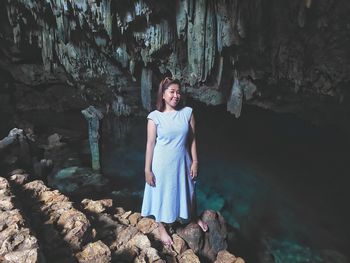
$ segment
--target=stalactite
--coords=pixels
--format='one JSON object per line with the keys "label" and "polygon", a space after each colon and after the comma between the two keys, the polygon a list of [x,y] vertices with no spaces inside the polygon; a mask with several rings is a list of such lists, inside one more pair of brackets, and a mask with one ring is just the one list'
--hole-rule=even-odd
{"label": "stalactite", "polygon": [[141,51],[142,58],[145,65],[152,61],[152,55],[153,55],[162,48],[167,45],[172,44],[174,34],[167,20],[163,20],[158,24],[152,25],[147,28],[144,32],[134,32],[134,36],[137,41],[142,41],[146,47]]}
{"label": "stalactite", "polygon": [[141,16],[145,15],[147,17],[152,12],[151,10],[145,1],[141,0],[138,0],[134,2],[134,7],[135,15],[137,16]]}
{"label": "stalactite", "polygon": [[246,19],[245,18],[242,7],[240,7],[238,11],[238,14],[236,24],[237,31],[239,35],[241,38],[245,38],[246,34],[246,30],[245,27],[246,27],[244,19]]}
{"label": "stalactite", "polygon": [[42,58],[44,67],[46,71],[50,71],[51,69],[51,65],[53,58],[53,50],[54,34],[52,29],[47,25],[46,24],[42,30]]}
{"label": "stalactite", "polygon": [[224,58],[221,55],[218,61],[217,73],[216,82],[217,88],[219,88],[221,84],[222,77],[223,67]]}
{"label": "stalactite", "polygon": [[300,5],[298,13],[298,17],[297,22],[298,20],[298,25],[302,28],[304,27],[305,23],[305,3],[304,1],[306,0],[303,0],[301,4]]}
{"label": "stalactite", "polygon": [[188,56],[188,73],[191,85],[193,85],[202,79],[203,73],[204,57],[205,37],[206,1],[204,0],[197,0],[195,7],[195,13],[194,17],[193,22],[189,21],[188,26],[187,42]]}
{"label": "stalactite", "polygon": [[148,68],[144,68],[142,69],[141,80],[141,100],[142,102],[143,108],[149,111],[151,111],[151,99],[152,79],[152,70]]}
{"label": "stalactite", "polygon": [[[126,46],[124,42],[123,44],[116,48],[115,57],[118,62],[120,62],[123,68],[127,68],[129,66],[129,62],[130,58],[126,50]],[[131,74],[133,74],[132,72]],[[131,70],[130,71],[131,73]]]}
{"label": "stalactite", "polygon": [[250,78],[246,77],[244,77],[240,82],[240,84],[242,88],[245,100],[249,100],[252,99],[254,95],[257,91],[257,86],[252,82]]}
{"label": "stalactite", "polygon": [[186,0],[187,4],[187,8],[186,9],[188,17],[188,21],[192,23],[193,23],[194,19],[195,12],[196,12],[195,10],[196,0]]}
{"label": "stalactite", "polygon": [[186,11],[188,3],[187,4],[187,0],[180,0],[178,6],[179,4],[178,9],[176,15],[177,36],[178,38],[179,39],[184,38],[186,37],[186,33],[187,19],[188,18],[187,15]]}
{"label": "stalactite", "polygon": [[239,42],[239,38],[237,34],[236,28],[237,14],[238,7],[237,0],[233,0],[232,2],[228,2],[224,0],[217,0],[216,3],[216,12],[217,34],[217,43],[218,51],[221,53],[223,47],[228,47]]}
{"label": "stalactite", "polygon": [[308,8],[310,8],[312,3],[312,0],[305,0],[305,6]]}
{"label": "stalactite", "polygon": [[229,99],[227,102],[227,110],[233,114],[234,114],[236,118],[239,118],[241,113],[242,106],[243,100],[243,94],[242,89],[240,85],[239,80],[237,76],[237,74],[235,74],[235,77],[231,92]]}
{"label": "stalactite", "polygon": [[118,117],[124,116],[128,116],[131,114],[131,110],[130,106],[129,106],[124,102],[124,98],[120,96],[116,96],[116,97],[112,102],[112,112]]}
{"label": "stalactite", "polygon": [[210,0],[207,3],[206,17],[205,34],[205,39],[204,50],[205,48],[204,57],[204,62],[205,60],[203,73],[201,79],[202,82],[205,82],[208,76],[209,76],[214,65],[216,54],[216,30],[215,17],[214,2]]}
{"label": "stalactite", "polygon": [[112,15],[111,8],[111,0],[103,0],[101,4],[101,14],[103,18],[103,24],[110,39],[112,39],[113,14]]}
{"label": "stalactite", "polygon": [[13,34],[14,42],[15,44],[19,44],[21,40],[21,34],[20,25],[17,23],[13,28]]}
{"label": "stalactite", "polygon": [[173,78],[180,79],[184,76],[182,76],[182,71],[179,65],[179,60],[178,62],[177,54],[176,52],[172,52],[172,54],[170,55],[168,60],[166,64],[167,69],[170,71]]}

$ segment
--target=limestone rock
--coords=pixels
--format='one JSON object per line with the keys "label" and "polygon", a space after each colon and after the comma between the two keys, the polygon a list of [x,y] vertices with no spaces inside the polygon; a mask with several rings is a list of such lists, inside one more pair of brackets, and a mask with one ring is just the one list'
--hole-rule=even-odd
{"label": "limestone rock", "polygon": [[7,263],[18,263],[22,262],[29,263],[41,263],[45,262],[43,258],[38,249],[39,248],[34,248],[30,249],[27,249],[18,251],[14,251],[6,254],[4,257],[4,262]]}
{"label": "limestone rock", "polygon": [[127,244],[127,242],[133,238],[138,232],[137,228],[136,228],[132,226],[127,226],[129,227],[124,227],[114,234],[116,234],[116,240],[113,242],[112,247],[114,247],[117,249]]}
{"label": "limestone rock", "polygon": [[43,181],[37,180],[34,181],[30,182],[24,185],[23,189],[27,192],[32,196],[35,197],[39,196],[42,192],[47,191],[50,189],[45,185]]}
{"label": "limestone rock", "polygon": [[199,259],[193,251],[194,250],[188,249],[177,257],[179,263],[200,263],[200,261]]}
{"label": "limestone rock", "polygon": [[126,245],[129,246],[134,246],[140,249],[140,250],[144,250],[150,247],[151,247],[151,243],[147,236],[143,234],[139,233],[137,233],[133,238],[128,241]]}
{"label": "limestone rock", "polygon": [[112,207],[113,203],[112,199],[104,199],[95,201],[93,200],[88,199],[84,199],[80,202],[83,204],[85,210],[86,210],[93,213],[101,213],[103,212],[108,208]]}
{"label": "limestone rock", "polygon": [[147,247],[149,248],[144,249],[146,255],[147,261],[147,262],[158,263],[165,263],[165,261],[161,259],[159,255],[157,250],[156,249],[152,247]]}
{"label": "limestone rock", "polygon": [[0,230],[1,230],[9,226],[24,226],[24,220],[18,209],[14,209],[9,211],[4,211],[0,213]]}
{"label": "limestone rock", "polygon": [[119,249],[114,251],[114,258],[118,259],[117,260],[117,262],[134,262],[134,260],[139,254],[140,253],[138,248],[136,247],[129,247],[125,246],[120,248]]}
{"label": "limestone rock", "polygon": [[238,257],[235,262],[236,263],[245,263],[245,262],[242,258]]}
{"label": "limestone rock", "polygon": [[185,242],[179,235],[175,234],[173,234],[172,237],[173,243],[174,241],[173,247],[176,253],[179,254],[183,253],[188,248]]}
{"label": "limestone rock", "polygon": [[0,255],[3,255],[16,250],[21,250],[30,249],[38,246],[37,240],[35,237],[31,236],[30,231],[28,228],[20,228],[16,225],[12,225],[0,232]]}
{"label": "limestone rock", "polygon": [[1,177],[0,178],[0,194],[8,194],[10,191],[10,187],[9,183],[5,178]]}
{"label": "limestone rock", "polygon": [[59,147],[60,147],[64,144],[61,142],[61,138],[62,136],[56,133],[53,134],[48,137],[48,147],[50,148]]}
{"label": "limestone rock", "polygon": [[224,219],[219,212],[217,212],[210,210],[205,210],[202,215],[202,220],[208,224],[208,230],[205,234],[204,243],[202,254],[213,261],[215,261],[218,252],[227,248],[227,230],[226,223]]}
{"label": "limestone rock", "polygon": [[233,255],[227,251],[225,250],[221,250],[223,251],[219,251],[219,254],[218,252],[217,257],[214,263],[236,263],[237,258]]}
{"label": "limestone rock", "polygon": [[29,178],[29,175],[25,173],[23,174],[16,174],[18,173],[11,175],[10,180],[16,182],[14,183],[19,184],[21,185],[27,183]]}
{"label": "limestone rock", "polygon": [[105,245],[102,241],[98,241],[93,243],[90,243],[84,247],[82,251],[76,254],[76,257],[79,263],[107,263],[111,262],[111,252],[107,245]]}
{"label": "limestone rock", "polygon": [[157,224],[153,219],[147,218],[142,218],[137,224],[137,226],[136,226],[138,230],[145,234],[147,234],[151,232],[156,228],[157,228]]}
{"label": "limestone rock", "polygon": [[62,232],[61,232],[64,236],[64,240],[68,242],[72,249],[76,250],[81,248],[82,243],[84,243],[88,237],[90,228],[90,223],[84,214],[74,209],[73,209],[63,212],[57,223],[57,224],[63,228]]}
{"label": "limestone rock", "polygon": [[5,210],[9,210],[14,209],[13,196],[1,196],[0,194],[0,211],[3,210],[3,211]]}
{"label": "limestone rock", "polygon": [[132,214],[131,214],[128,219],[129,219],[130,223],[132,226],[136,226],[139,221],[141,218],[141,214],[137,212]]}
{"label": "limestone rock", "polygon": [[185,240],[188,245],[194,252],[194,253],[198,253],[202,248],[204,243],[203,234],[203,232],[199,225],[195,223],[190,223],[182,229],[179,229],[177,232],[178,235]]}

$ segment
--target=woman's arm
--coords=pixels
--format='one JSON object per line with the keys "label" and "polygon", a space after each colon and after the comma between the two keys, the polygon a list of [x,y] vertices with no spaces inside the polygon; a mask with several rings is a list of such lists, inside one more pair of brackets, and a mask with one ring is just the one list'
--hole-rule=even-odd
{"label": "woman's arm", "polygon": [[196,143],[195,128],[195,119],[193,114],[191,115],[190,124],[190,148],[192,160],[191,170],[190,173],[192,178],[196,178],[198,174],[198,160]]}
{"label": "woman's arm", "polygon": [[154,149],[156,138],[156,127],[155,123],[151,120],[148,120],[147,127],[147,142],[146,146],[145,163],[145,178],[147,183],[151,186],[155,186],[155,178],[153,174],[151,165],[152,163]]}

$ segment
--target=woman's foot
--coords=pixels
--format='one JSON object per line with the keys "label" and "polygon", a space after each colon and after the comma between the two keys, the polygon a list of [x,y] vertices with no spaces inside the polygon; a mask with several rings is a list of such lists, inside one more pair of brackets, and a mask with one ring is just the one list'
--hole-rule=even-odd
{"label": "woman's foot", "polygon": [[163,224],[161,223],[157,224],[160,226],[158,227],[160,238],[164,246],[170,246],[174,243],[173,242],[171,238],[167,232]]}
{"label": "woman's foot", "polygon": [[201,228],[203,232],[207,232],[208,231],[208,227],[207,223],[206,223],[200,219],[199,220],[198,218],[197,223]]}

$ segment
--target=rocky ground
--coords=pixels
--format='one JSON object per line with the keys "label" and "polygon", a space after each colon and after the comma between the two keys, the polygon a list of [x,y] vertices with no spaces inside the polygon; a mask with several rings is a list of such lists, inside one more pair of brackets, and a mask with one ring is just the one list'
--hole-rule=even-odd
{"label": "rocky ground", "polygon": [[141,217],[139,213],[131,211],[126,211],[121,207],[114,206],[112,199],[93,200],[85,199],[78,203],[74,203],[66,196],[57,190],[47,187],[43,181],[39,180],[30,181],[30,177],[22,170],[14,170],[7,179],[0,177],[0,258],[2,262],[53,262],[159,262],[217,262],[232,262],[240,263],[245,261],[227,252],[227,233],[224,219],[219,213],[212,211],[205,211],[202,215],[202,219],[209,224],[209,232],[203,233],[197,224],[192,223],[185,225],[178,224],[168,227],[175,244],[170,247],[163,246],[158,235],[157,225],[153,219]]}

